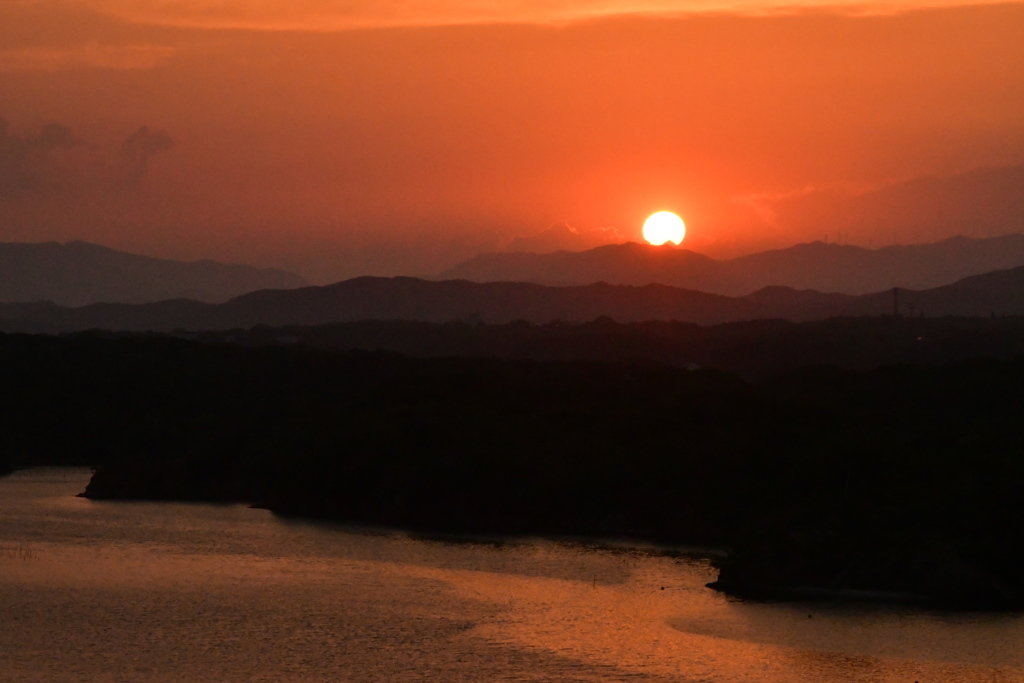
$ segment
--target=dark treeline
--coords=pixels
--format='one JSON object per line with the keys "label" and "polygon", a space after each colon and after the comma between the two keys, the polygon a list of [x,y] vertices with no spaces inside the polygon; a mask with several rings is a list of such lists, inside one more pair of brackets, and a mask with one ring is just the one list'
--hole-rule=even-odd
{"label": "dark treeline", "polygon": [[231,343],[246,346],[285,345],[295,344],[334,351],[382,350],[420,357],[484,357],[523,360],[651,361],[682,367],[697,365],[735,372],[748,379],[761,379],[810,365],[831,365],[847,369],[868,370],[892,364],[934,364],[981,357],[1012,358],[1024,353],[1024,317],[976,318],[850,317],[800,323],[781,320],[764,320],[706,326],[680,322],[617,323],[605,317],[588,323],[553,323],[538,325],[522,322],[498,325],[455,322],[369,321],[312,326],[272,327],[258,326],[251,329],[187,334],[188,338],[213,343]]}
{"label": "dark treeline", "polygon": [[976,360],[936,366],[893,366],[862,373],[813,365],[754,382],[717,370],[692,371],[655,362],[546,362],[476,358],[419,359],[382,352],[332,352],[295,345],[247,348],[156,337],[105,338],[93,334],[68,338],[0,335],[0,453],[13,464],[54,463],[98,465],[86,495],[93,497],[256,502],[280,513],[429,531],[622,537],[733,548],[722,568],[721,587],[746,595],[772,595],[789,586],[910,592],[950,605],[1012,606],[1024,603],[1024,503],[1024,360]]}

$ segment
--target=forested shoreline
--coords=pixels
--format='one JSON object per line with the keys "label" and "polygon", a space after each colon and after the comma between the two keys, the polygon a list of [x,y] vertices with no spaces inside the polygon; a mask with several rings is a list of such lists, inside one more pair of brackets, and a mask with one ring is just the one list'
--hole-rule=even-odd
{"label": "forested shoreline", "polygon": [[1024,554],[1018,541],[1024,513],[1018,494],[1024,481],[1024,358],[984,358],[932,365],[894,365],[861,372],[811,364],[753,380],[710,368],[694,370],[654,360],[547,361],[488,358],[415,358],[387,352],[322,350],[296,344],[243,347],[156,336],[109,337],[97,334],[66,337],[0,335],[0,463],[89,465],[98,467],[84,495],[96,499],[245,501],[283,514],[434,532],[588,536],[728,547],[719,586],[734,593],[762,597],[783,596],[793,587],[908,593],[945,606],[1004,608],[1024,605]]}

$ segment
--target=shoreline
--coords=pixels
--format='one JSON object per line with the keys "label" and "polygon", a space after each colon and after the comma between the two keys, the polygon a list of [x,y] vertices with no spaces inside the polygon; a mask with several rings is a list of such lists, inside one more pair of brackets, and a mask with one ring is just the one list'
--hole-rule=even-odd
{"label": "shoreline", "polygon": [[[512,532],[502,533],[456,531],[397,524],[391,525],[366,523],[323,516],[283,513],[264,503],[248,503],[244,501],[91,497],[83,492],[77,495],[92,500],[114,502],[174,503],[244,505],[252,509],[267,511],[283,523],[306,524],[335,529],[339,532],[375,536],[399,536],[416,540],[450,544],[493,545],[528,545],[533,542],[574,545],[607,552],[637,553],[663,557],[707,560],[719,573],[735,559],[736,553],[721,546],[708,546],[668,541],[656,541],[642,534],[636,536],[575,533]],[[783,583],[769,584],[758,581],[754,574],[739,578],[719,578],[705,586],[733,599],[761,603],[779,602],[797,604],[826,603],[888,605],[912,605],[932,611],[955,613],[971,612],[988,613],[1024,612],[1024,602],[1010,598],[1003,604],[987,599],[977,600],[958,595],[939,596],[909,591],[854,587],[833,587]]]}

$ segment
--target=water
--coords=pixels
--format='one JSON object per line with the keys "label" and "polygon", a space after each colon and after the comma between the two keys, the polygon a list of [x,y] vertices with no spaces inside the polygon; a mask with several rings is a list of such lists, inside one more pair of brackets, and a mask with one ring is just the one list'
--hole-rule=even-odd
{"label": "water", "polygon": [[538,681],[893,682],[1024,681],[1024,616],[931,613],[904,607],[747,604],[730,600],[702,586],[715,576],[707,562],[549,542],[491,545],[422,541],[395,534],[361,534],[325,525],[283,522],[267,512],[234,506],[93,502],[74,497],[88,481],[86,470],[35,470],[0,479],[0,681]]}

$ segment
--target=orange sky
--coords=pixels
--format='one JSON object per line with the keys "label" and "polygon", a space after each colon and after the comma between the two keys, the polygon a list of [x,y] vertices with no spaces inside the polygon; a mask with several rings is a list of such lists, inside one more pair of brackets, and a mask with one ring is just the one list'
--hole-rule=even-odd
{"label": "orange sky", "polygon": [[153,255],[251,262],[293,268],[320,282],[366,273],[430,273],[479,251],[529,243],[521,239],[563,221],[577,230],[558,232],[566,246],[637,237],[645,216],[658,209],[676,210],[688,221],[687,247],[721,256],[827,237],[866,245],[929,240],[958,232],[981,235],[1024,228],[1024,4],[960,6],[945,2],[868,5],[695,0],[506,2],[199,0],[160,3],[138,0],[9,0],[0,5],[0,155],[0,241],[84,239]]}

